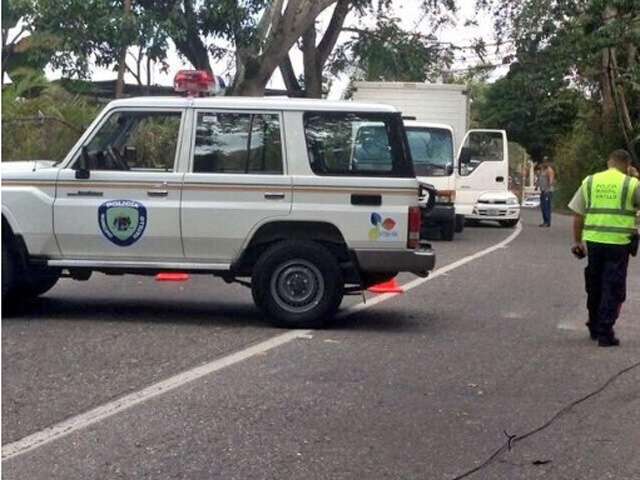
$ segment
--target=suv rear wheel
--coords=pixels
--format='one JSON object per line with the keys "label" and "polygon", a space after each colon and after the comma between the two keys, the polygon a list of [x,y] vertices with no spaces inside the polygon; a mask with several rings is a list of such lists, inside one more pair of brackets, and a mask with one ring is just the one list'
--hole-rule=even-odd
{"label": "suv rear wheel", "polygon": [[320,328],[326,326],[333,318],[342,300],[344,292],[344,282],[342,272],[333,254],[323,246],[315,242],[283,241],[272,246],[259,258],[254,268],[252,278],[252,292],[255,304],[266,314],[275,325],[287,328]]}
{"label": "suv rear wheel", "polygon": [[17,267],[16,258],[14,254],[13,249],[8,239],[3,239],[2,244],[2,303],[8,306],[10,305],[17,281]]}
{"label": "suv rear wheel", "polygon": [[60,277],[60,271],[47,269],[43,271],[33,272],[31,276],[20,289],[21,295],[26,298],[35,298],[49,291],[58,281]]}

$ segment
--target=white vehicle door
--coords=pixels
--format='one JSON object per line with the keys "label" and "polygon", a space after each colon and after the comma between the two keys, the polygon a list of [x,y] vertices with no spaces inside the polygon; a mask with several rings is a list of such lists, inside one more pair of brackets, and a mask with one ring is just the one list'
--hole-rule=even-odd
{"label": "white vehicle door", "polygon": [[493,130],[479,129],[468,131],[458,154],[458,175],[456,193],[456,214],[470,215],[478,198],[483,192],[492,191],[508,191],[508,144],[506,130]]}
{"label": "white vehicle door", "polygon": [[180,233],[179,210],[183,173],[178,173],[175,168],[183,114],[182,110],[138,110],[125,109],[112,112],[77,153],[70,165],[59,172],[54,209],[54,233],[64,259],[89,260],[168,261],[184,259]]}
{"label": "white vehicle door", "polygon": [[270,218],[290,215],[292,199],[292,181],[286,170],[282,115],[278,112],[236,112],[203,109],[195,112],[195,128],[193,133],[191,162],[185,178],[182,202],[182,232],[186,259],[197,262],[205,261],[227,267],[240,254],[243,244],[253,231]]}

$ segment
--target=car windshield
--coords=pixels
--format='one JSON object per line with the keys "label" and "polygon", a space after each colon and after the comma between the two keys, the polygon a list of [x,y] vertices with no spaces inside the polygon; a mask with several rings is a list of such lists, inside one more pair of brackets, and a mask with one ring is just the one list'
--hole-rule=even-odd
{"label": "car windshield", "polygon": [[451,131],[447,129],[432,127],[407,127],[407,137],[413,160],[415,170],[417,175],[443,176],[452,174],[453,170],[453,141]]}

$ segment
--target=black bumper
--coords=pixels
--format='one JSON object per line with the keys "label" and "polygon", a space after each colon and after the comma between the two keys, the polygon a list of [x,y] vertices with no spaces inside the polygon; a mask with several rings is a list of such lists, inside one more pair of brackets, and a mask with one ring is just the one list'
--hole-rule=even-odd
{"label": "black bumper", "polygon": [[423,210],[421,223],[423,227],[432,227],[448,223],[455,223],[455,207],[450,204],[435,204],[433,209],[428,213]]}

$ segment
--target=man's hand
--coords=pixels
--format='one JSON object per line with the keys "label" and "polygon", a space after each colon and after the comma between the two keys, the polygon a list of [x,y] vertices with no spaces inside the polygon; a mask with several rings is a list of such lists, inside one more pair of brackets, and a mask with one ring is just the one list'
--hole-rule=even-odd
{"label": "man's hand", "polygon": [[580,259],[585,258],[587,254],[587,251],[585,245],[581,242],[579,243],[574,243],[573,247],[571,249],[572,254],[577,258]]}

